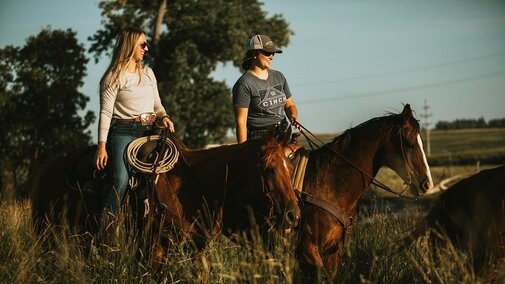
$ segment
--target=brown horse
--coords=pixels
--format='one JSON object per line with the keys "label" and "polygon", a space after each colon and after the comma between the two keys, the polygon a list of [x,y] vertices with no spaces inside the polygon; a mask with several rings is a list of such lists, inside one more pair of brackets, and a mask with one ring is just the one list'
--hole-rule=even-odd
{"label": "brown horse", "polygon": [[82,233],[87,231],[94,232],[97,230],[97,220],[101,211],[100,206],[103,192],[100,178],[93,178],[94,174],[94,167],[93,158],[96,151],[96,145],[91,147],[81,148],[70,151],[57,156],[45,162],[40,169],[35,180],[31,195],[32,203],[32,219],[37,232],[41,233],[48,224],[67,225],[72,232]]}
{"label": "brown horse", "polygon": [[350,236],[360,199],[381,167],[385,165],[391,168],[405,181],[410,184],[411,194],[422,195],[432,187],[432,180],[420,137],[420,129],[418,121],[413,117],[411,107],[407,104],[401,113],[375,118],[348,130],[323,147],[310,153],[303,183],[302,217],[300,229],[300,242],[297,248],[297,253],[301,268],[305,275],[313,277],[323,269],[332,280],[335,276],[348,238]]}
{"label": "brown horse", "polygon": [[[291,185],[289,173],[291,169],[280,143],[284,141],[284,138],[278,140],[273,137],[273,128],[268,137],[261,140],[253,140],[245,143],[226,146],[205,150],[191,150],[184,146],[176,137],[171,137],[179,145],[182,157],[173,170],[160,176],[151,199],[151,213],[156,213],[158,218],[170,221],[181,228],[194,233],[193,224],[204,212],[211,216],[218,216],[216,224],[228,231],[235,231],[246,228],[249,220],[246,208],[250,208],[256,215],[258,221],[265,222],[268,216],[280,216],[276,225],[284,225],[289,228],[297,225],[300,215],[297,200]],[[36,227],[40,230],[46,221],[53,223],[66,223],[73,231],[80,232],[88,231],[95,232],[97,228],[97,220],[100,216],[101,180],[96,178],[90,180],[93,170],[93,156],[97,146],[89,148],[76,150],[59,156],[47,162],[40,172],[33,191],[32,199],[33,217]],[[145,211],[143,203],[131,202],[138,216],[142,216]],[[151,143],[151,150],[156,144]]]}
{"label": "brown horse", "polygon": [[428,232],[432,245],[443,244],[449,241],[456,247],[472,255],[475,272],[479,271],[495,258],[505,257],[505,165],[492,169],[484,170],[474,175],[462,180],[450,187],[447,191],[443,192],[428,214],[419,224],[409,238],[409,243]]}
{"label": "brown horse", "polygon": [[228,234],[257,227],[264,233],[273,227],[281,231],[290,230],[296,226],[301,215],[297,198],[292,187],[290,176],[291,166],[284,154],[283,146],[291,132],[286,133],[278,140],[273,138],[274,128],[265,140],[250,140],[241,144],[228,145],[204,150],[193,150],[186,147],[176,137],[172,138],[180,152],[180,158],[174,169],[160,176],[156,188],[157,208],[164,208],[159,212],[165,214],[164,218],[183,231],[206,238],[215,236],[218,231]]}

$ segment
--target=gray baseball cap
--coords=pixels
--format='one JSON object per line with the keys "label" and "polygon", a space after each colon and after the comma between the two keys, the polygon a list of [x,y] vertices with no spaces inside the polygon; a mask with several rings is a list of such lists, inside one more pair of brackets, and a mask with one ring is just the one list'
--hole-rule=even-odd
{"label": "gray baseball cap", "polygon": [[269,37],[265,35],[255,35],[248,41],[247,46],[247,50],[264,50],[268,52],[275,53],[283,53],[281,52],[283,51],[276,47],[270,37]]}

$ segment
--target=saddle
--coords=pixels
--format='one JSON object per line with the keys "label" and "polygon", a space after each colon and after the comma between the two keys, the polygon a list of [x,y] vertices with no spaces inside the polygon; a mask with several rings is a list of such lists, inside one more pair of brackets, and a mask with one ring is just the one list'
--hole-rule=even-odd
{"label": "saddle", "polygon": [[284,147],[284,151],[285,155],[290,161],[293,167],[292,178],[291,176],[293,187],[297,195],[300,196],[303,190],[303,182],[308,159],[311,150],[306,150],[297,142],[297,138],[302,134],[298,132],[292,134],[291,141]]}

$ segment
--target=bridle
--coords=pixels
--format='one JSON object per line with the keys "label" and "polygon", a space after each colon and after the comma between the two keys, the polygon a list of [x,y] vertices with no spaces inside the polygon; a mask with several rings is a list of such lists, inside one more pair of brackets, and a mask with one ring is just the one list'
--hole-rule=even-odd
{"label": "bridle", "polygon": [[[314,145],[319,149],[325,147],[343,159],[347,163],[351,166],[359,171],[363,175],[371,180],[371,183],[378,187],[395,195],[408,199],[417,199],[407,196],[403,195],[403,193],[412,183],[412,175],[411,166],[408,162],[404,149],[403,142],[403,137],[400,129],[399,128],[400,145],[402,152],[402,156],[404,163],[407,168],[408,180],[404,182],[405,188],[399,193],[393,190],[388,186],[378,180],[370,174],[362,169],[342,154],[337,151],[332,147],[329,144],[325,143],[308,129],[298,122],[296,123],[304,130],[300,131],[307,140],[310,146],[314,149],[312,145]],[[307,133],[320,143],[323,145],[321,147],[309,137]]]}
{"label": "bridle", "polygon": [[[403,140],[407,140],[403,137],[402,131],[401,133],[401,128],[399,128],[398,132],[400,139],[400,149],[401,147],[402,156],[406,169],[407,175],[407,179],[404,183],[406,186],[401,192],[399,196],[405,197],[401,195],[408,187],[409,186],[413,184],[413,167],[407,158],[405,152]],[[407,145],[411,143],[409,141]]]}
{"label": "bridle", "polygon": [[263,164],[261,154],[259,151],[257,154],[257,158],[256,169],[260,180],[262,191],[262,192],[266,197],[268,204],[268,211],[267,219],[269,219],[274,215],[273,213],[275,205],[274,201],[272,197],[272,193],[274,192],[274,189],[269,187],[265,181],[265,173]]}
{"label": "bridle", "polygon": [[[268,185],[268,183],[264,180],[266,179],[265,175],[268,174],[265,170],[264,164],[264,160],[262,160],[261,154],[262,153],[258,152],[258,158],[256,166],[258,175],[260,178],[261,183],[262,191],[268,200],[268,207],[269,211],[267,216],[265,216],[267,221],[266,224],[270,225],[271,228],[273,228],[276,220],[282,220],[284,211],[277,207],[276,209],[275,202],[273,197],[274,195],[279,198],[283,198],[283,191],[276,187],[274,182],[273,187]],[[283,152],[281,156],[282,159],[286,159]],[[288,160],[284,161],[289,164],[291,162]],[[276,150],[282,150],[282,146],[281,148]],[[289,175],[289,171],[287,174]],[[273,191],[277,191],[276,193]]]}
{"label": "bridle", "polygon": [[[388,186],[381,182],[358,166],[342,154],[329,145],[325,143],[314,134],[298,122],[296,123],[302,130],[300,131],[307,140],[312,149],[314,149],[313,144],[319,149],[325,147],[340,157],[351,166],[359,171],[363,175],[371,179],[371,183],[382,189],[401,197],[411,199],[415,199],[402,194],[412,183],[412,175],[411,166],[408,162],[403,146],[403,137],[401,132],[401,128],[399,128],[400,146],[402,150],[402,157],[407,168],[408,180],[405,182],[406,186],[400,193],[395,192]],[[339,221],[343,227],[344,231],[344,244],[347,243],[351,233],[354,221],[354,218],[346,212],[338,207],[314,195],[304,191],[301,191],[300,202],[304,201],[324,210]],[[321,147],[309,137],[308,137],[307,133],[323,145]],[[362,190],[365,191],[366,187]]]}

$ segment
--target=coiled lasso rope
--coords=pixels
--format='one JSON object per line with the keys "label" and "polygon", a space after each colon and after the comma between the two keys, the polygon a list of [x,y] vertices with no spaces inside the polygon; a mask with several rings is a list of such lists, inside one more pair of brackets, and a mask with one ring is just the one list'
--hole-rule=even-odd
{"label": "coiled lasso rope", "polygon": [[[140,172],[156,174],[155,185],[157,182],[159,174],[167,172],[173,168],[179,157],[179,152],[174,142],[164,135],[150,135],[152,136],[141,137],[134,140],[128,145],[125,155],[128,162],[133,168]],[[150,141],[157,141],[163,138],[164,147],[162,147],[162,153],[155,151],[150,155],[155,154],[157,155],[152,163],[142,161],[137,159],[137,155],[143,145]],[[130,179],[130,185],[133,189],[138,183],[138,181]]]}

